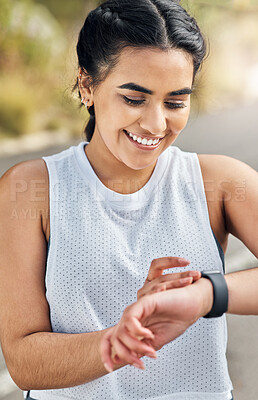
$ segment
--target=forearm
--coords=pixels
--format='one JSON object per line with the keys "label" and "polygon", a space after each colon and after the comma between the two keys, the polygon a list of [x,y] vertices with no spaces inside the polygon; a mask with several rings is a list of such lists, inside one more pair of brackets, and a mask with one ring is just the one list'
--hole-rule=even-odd
{"label": "forearm", "polygon": [[[253,268],[253,269],[236,272],[225,275],[228,288],[228,313],[243,315],[258,315],[258,268]],[[199,316],[201,317],[207,314],[211,309],[213,301],[213,290],[211,282],[208,279],[202,278],[193,284],[191,290],[195,291],[195,295],[200,296],[200,311]]]}
{"label": "forearm", "polygon": [[97,332],[77,334],[67,334],[47,332],[41,332],[29,335],[21,339],[15,350],[16,356],[14,365],[10,372],[17,385],[23,390],[38,389],[38,390],[49,389],[54,389],[77,386],[93,380],[107,374],[100,357],[99,347],[101,338],[106,330]]}
{"label": "forearm", "polygon": [[252,268],[254,269],[245,270],[228,274],[225,277],[228,286],[229,294],[228,313],[234,314],[245,315],[258,315],[258,268]]}
{"label": "forearm", "polygon": [[[166,344],[174,340],[181,335],[193,324],[200,318],[203,317],[211,311],[214,299],[213,290],[213,286],[212,281],[203,277],[187,287],[171,289],[146,295],[142,297],[135,303],[127,309],[127,314],[123,316],[116,329],[112,333],[114,346],[115,339],[119,339],[131,352],[131,353],[121,352],[118,345],[116,350],[121,360],[125,360],[134,366],[133,361],[132,353],[148,354],[143,348],[143,342],[139,341],[137,343],[133,342],[129,336],[142,337],[146,338],[145,333],[138,331],[142,328],[148,328],[154,336],[151,340],[151,344],[155,350],[159,350]],[[237,314],[258,315],[258,268],[225,275],[225,277],[228,287],[229,295],[228,312]],[[110,364],[112,369],[113,364],[110,355],[111,342],[106,348],[102,347],[102,354],[104,362]],[[139,327],[138,320],[141,326]]]}

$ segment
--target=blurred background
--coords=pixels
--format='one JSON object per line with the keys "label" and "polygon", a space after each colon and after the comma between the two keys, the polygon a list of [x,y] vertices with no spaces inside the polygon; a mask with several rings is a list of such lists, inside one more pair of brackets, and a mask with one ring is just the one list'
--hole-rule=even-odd
{"label": "blurred background", "polygon": [[[97,6],[99,2],[92,0],[0,0],[0,176],[13,165],[21,161],[56,153],[86,139],[83,132],[88,116],[85,108],[80,108],[80,102],[76,92],[72,93],[77,74],[76,46],[78,35],[87,14],[93,8]],[[192,102],[192,112],[188,126],[175,143],[183,150],[202,153],[225,154],[242,160],[257,170],[258,128],[258,0],[184,0],[180,3],[195,17],[209,41],[210,53],[197,80]],[[243,317],[228,315],[229,337],[228,354],[230,373],[235,389],[234,399],[258,400],[257,372],[258,368],[258,326],[257,317]],[[226,257],[226,272],[258,266],[257,260],[244,245],[231,236]],[[0,360],[0,400],[11,400],[22,399],[22,392],[16,388],[9,375],[2,356]]]}
{"label": "blurred background", "polygon": [[[77,137],[81,134],[86,117],[85,110],[79,112],[77,94],[71,95],[77,72],[77,64],[75,48],[79,31],[88,12],[97,5],[97,1],[91,0],[41,0],[0,0],[0,138],[19,138],[24,135],[46,132],[61,132],[72,137]],[[210,55],[203,67],[196,89],[193,104],[193,111],[204,112],[213,114],[225,109],[241,105],[250,105],[258,101],[258,0],[240,0],[190,1],[184,0],[181,4],[196,17],[203,31],[210,42]]]}

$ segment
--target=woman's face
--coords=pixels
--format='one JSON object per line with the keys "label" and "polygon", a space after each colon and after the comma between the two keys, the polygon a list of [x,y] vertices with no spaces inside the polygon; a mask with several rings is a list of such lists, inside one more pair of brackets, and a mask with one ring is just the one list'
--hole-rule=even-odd
{"label": "woman's face", "polygon": [[190,99],[193,77],[193,62],[191,56],[180,50],[139,49],[127,48],[122,51],[118,64],[108,76],[96,89],[92,94],[95,110],[96,124],[91,146],[96,146],[97,153],[104,156],[105,160],[115,158],[131,169],[138,170],[143,169],[155,164],[160,154],[175,141],[179,134],[186,125],[190,110]]}

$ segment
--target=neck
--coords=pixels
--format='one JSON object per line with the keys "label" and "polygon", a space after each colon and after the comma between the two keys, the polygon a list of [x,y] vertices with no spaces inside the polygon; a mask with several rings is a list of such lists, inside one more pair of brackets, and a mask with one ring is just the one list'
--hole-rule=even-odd
{"label": "neck", "polygon": [[93,136],[89,144],[86,146],[85,151],[87,157],[95,173],[100,180],[106,187],[115,192],[122,194],[130,194],[138,191],[148,182],[155,168],[155,164],[140,170],[135,170],[130,168],[114,156],[103,142],[101,143]]}

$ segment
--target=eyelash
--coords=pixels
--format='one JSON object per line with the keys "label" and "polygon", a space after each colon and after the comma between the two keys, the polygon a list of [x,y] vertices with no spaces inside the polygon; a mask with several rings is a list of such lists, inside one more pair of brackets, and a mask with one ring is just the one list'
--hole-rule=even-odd
{"label": "eyelash", "polygon": [[[124,99],[126,103],[132,106],[137,106],[143,104],[145,100],[134,100],[129,98],[125,96],[123,96]],[[167,102],[165,104],[169,107],[167,108],[173,109],[184,108],[187,106],[183,103],[171,103]]]}

